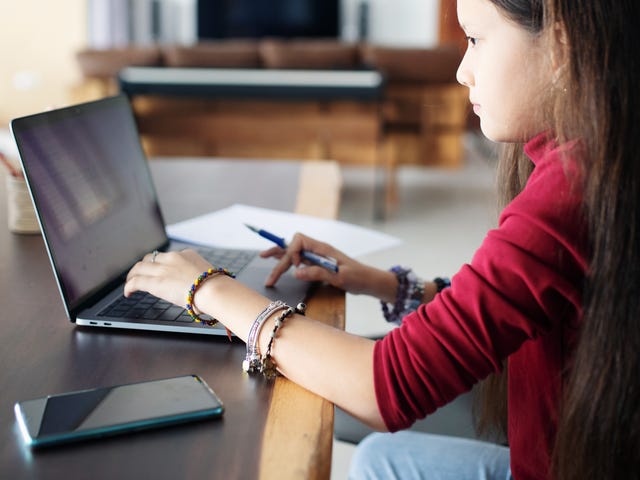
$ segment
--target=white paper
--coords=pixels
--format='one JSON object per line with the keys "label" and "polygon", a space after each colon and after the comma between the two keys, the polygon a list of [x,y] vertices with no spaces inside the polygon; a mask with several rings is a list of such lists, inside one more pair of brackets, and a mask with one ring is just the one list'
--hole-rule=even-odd
{"label": "white paper", "polygon": [[262,229],[284,238],[288,243],[297,231],[329,244],[351,257],[357,257],[401,244],[401,240],[395,237],[351,224],[281,211],[237,204],[227,208],[167,226],[167,233],[172,239],[217,247],[262,250],[272,247],[273,243],[245,227],[245,223]]}

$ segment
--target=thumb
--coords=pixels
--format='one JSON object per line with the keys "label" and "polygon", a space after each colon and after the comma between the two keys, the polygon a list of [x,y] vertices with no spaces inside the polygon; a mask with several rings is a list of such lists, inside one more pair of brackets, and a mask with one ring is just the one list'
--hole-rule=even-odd
{"label": "thumb", "polygon": [[302,265],[294,270],[294,275],[297,279],[307,281],[318,281],[331,283],[332,278],[331,278],[334,274],[326,269],[319,266],[312,265],[308,265],[300,264]]}

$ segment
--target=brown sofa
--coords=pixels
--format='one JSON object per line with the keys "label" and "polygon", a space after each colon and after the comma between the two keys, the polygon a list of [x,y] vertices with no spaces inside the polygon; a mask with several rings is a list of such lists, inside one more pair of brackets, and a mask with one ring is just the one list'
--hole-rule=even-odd
{"label": "brown sofa", "polygon": [[76,90],[76,100],[113,93],[119,89],[116,80],[119,71],[127,66],[180,67],[185,68],[316,69],[344,70],[375,69],[383,73],[385,80],[383,98],[373,103],[322,100],[299,102],[253,99],[162,98],[155,96],[133,99],[145,147],[150,155],[201,155],[314,158],[332,158],[343,163],[382,164],[392,167],[403,164],[414,164],[455,167],[460,165],[463,157],[461,137],[467,123],[468,103],[466,89],[456,83],[455,74],[460,58],[459,47],[445,45],[432,49],[389,48],[371,45],[342,43],[334,40],[231,40],[201,43],[193,46],[164,46],[115,50],[87,50],[78,52],[77,59],[84,77],[83,83]]}

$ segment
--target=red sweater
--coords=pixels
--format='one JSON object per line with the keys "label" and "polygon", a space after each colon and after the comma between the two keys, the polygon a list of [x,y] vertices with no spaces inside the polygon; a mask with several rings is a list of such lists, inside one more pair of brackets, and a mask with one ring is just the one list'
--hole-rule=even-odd
{"label": "red sweater", "polygon": [[581,315],[581,292],[587,265],[585,228],[576,163],[571,157],[576,147],[557,148],[542,133],[526,144],[525,151],[535,165],[526,187],[501,213],[498,228],[490,231],[471,261],[452,278],[452,286],[405,318],[402,325],[376,344],[374,352],[374,375],[377,404],[387,427],[392,431],[405,428],[472,387],[474,383],[501,369],[502,360],[508,357],[508,430],[512,473],[517,480],[547,478],[550,456],[557,425],[557,414],[562,385],[561,374],[572,353],[572,344]]}

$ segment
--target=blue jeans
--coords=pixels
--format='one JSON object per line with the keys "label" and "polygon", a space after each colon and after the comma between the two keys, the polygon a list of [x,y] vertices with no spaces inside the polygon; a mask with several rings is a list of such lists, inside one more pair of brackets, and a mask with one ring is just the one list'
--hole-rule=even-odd
{"label": "blue jeans", "polygon": [[349,480],[413,479],[446,480],[511,480],[509,449],[496,444],[463,438],[429,434],[412,431],[403,431],[395,433],[374,433],[367,436],[357,447],[350,467]]}

